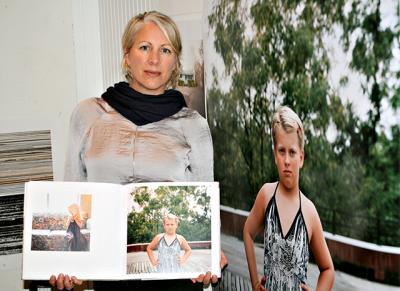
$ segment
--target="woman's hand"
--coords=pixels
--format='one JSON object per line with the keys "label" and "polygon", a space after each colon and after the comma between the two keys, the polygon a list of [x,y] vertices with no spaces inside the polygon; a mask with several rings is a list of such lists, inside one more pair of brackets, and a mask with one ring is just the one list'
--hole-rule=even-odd
{"label": "woman's hand", "polygon": [[74,286],[83,284],[82,283],[82,280],[77,279],[75,276],[71,276],[62,274],[60,273],[56,279],[56,276],[54,275],[53,274],[50,278],[49,282],[51,286],[55,287],[59,290],[63,290],[65,288],[66,290],[70,290],[75,287]]}
{"label": "woman's hand", "polygon": [[[211,272],[207,272],[206,274],[202,274],[200,275],[196,278],[192,279],[192,282],[195,283],[203,283],[203,284],[206,288],[210,283],[213,284],[217,284],[218,282],[218,278],[216,275],[212,275]],[[223,270],[227,267],[228,263],[228,262],[227,258],[222,250],[221,249],[220,266],[221,270]]]}

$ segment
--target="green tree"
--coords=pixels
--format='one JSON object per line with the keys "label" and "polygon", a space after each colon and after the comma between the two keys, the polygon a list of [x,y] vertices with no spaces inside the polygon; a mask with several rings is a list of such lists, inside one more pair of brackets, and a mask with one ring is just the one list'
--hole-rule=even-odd
{"label": "green tree", "polygon": [[[400,166],[397,136],[398,126],[394,126],[391,131],[392,137],[379,130],[382,99],[388,100],[396,112],[399,105],[399,82],[393,82],[400,74],[389,70],[394,57],[392,52],[395,47],[399,47],[399,24],[389,29],[382,29],[379,1],[309,1],[305,0],[291,1],[231,1],[221,0],[213,8],[208,20],[215,36],[214,45],[224,64],[224,73],[230,81],[229,88],[226,92],[221,90],[217,70],[213,69],[214,83],[208,91],[209,120],[214,142],[216,179],[221,182],[221,203],[248,210],[253,203],[256,193],[263,183],[277,179],[273,156],[270,123],[273,113],[279,105],[284,104],[293,108],[304,122],[306,139],[305,154],[305,164],[302,170],[300,182],[301,189],[313,200],[319,209],[324,226],[327,230],[358,238],[380,243],[379,235],[373,237],[363,230],[370,229],[379,233],[379,225],[393,219],[398,223]],[[342,29],[342,44],[352,55],[351,69],[362,75],[365,81],[363,87],[372,104],[367,121],[363,121],[355,114],[352,103],[344,103],[328,80],[331,64],[324,40],[338,27]],[[327,140],[328,127],[334,128],[336,136],[332,142]],[[393,244],[400,237],[398,233],[386,242]],[[354,221],[355,228],[346,227],[345,222]],[[383,197],[376,195],[376,191],[381,192]],[[340,84],[345,85],[345,77]]]}
{"label": "green tree", "polygon": [[128,244],[150,242],[155,235],[164,231],[162,222],[163,216],[167,213],[171,213],[177,216],[179,219],[178,233],[184,236],[188,241],[199,240],[211,240],[211,223],[210,198],[207,193],[207,189],[203,186],[160,186],[155,188],[145,187],[136,188],[131,194],[132,199],[139,207],[128,214]]}

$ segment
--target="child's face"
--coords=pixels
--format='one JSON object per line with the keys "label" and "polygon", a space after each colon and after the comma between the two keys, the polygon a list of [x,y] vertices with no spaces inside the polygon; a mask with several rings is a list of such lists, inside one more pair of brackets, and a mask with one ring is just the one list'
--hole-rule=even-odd
{"label": "child's face", "polygon": [[168,218],[164,220],[164,229],[166,234],[172,235],[176,233],[177,225],[175,219],[168,219]]}
{"label": "child's face", "polygon": [[300,148],[299,144],[299,140],[296,131],[290,133],[286,133],[281,127],[276,130],[275,138],[274,155],[275,161],[278,171],[280,181],[286,188],[291,189],[295,187],[298,187],[299,173],[303,165],[304,157],[304,151]]}

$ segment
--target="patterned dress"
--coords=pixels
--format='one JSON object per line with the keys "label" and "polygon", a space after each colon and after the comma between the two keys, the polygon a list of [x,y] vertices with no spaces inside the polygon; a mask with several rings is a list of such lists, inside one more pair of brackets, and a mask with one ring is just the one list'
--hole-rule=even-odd
{"label": "patterned dress", "polygon": [[159,272],[169,272],[167,273],[176,272],[181,272],[182,270],[178,260],[180,256],[181,248],[179,241],[176,236],[169,246],[164,236],[159,240],[158,251],[158,260],[159,264],[157,270]]}
{"label": "patterned dress", "polygon": [[307,277],[307,268],[309,257],[309,244],[308,235],[304,218],[301,209],[301,197],[299,191],[300,207],[288,232],[285,237],[283,234],[276,202],[276,190],[279,184],[278,183],[273,196],[268,204],[265,215],[264,246],[264,273],[266,280],[266,290],[282,290],[286,291],[301,290],[299,286],[301,282],[306,283]]}

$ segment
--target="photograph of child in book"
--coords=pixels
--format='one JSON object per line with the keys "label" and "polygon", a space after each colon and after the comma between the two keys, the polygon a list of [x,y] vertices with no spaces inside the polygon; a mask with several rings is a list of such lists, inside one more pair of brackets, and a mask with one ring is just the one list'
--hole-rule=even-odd
{"label": "photograph of child in book", "polygon": [[[299,190],[299,174],[304,162],[304,131],[302,122],[296,113],[287,106],[279,107],[273,117],[271,128],[275,163],[278,171],[279,178],[277,182],[264,184],[260,190],[244,226],[243,237],[250,276],[253,290],[310,290],[307,281],[307,269],[311,250],[320,271],[315,290],[331,290],[334,280],[334,267],[324,236],[322,227],[318,213],[313,203]],[[264,275],[260,281],[258,276],[254,246],[254,238],[263,231],[264,238]]]}
{"label": "photograph of child in book", "polygon": [[79,203],[71,203],[71,192],[66,195],[58,195],[50,193],[44,193],[35,196],[36,202],[34,212],[32,216],[31,247],[31,251],[60,251],[87,252],[90,248],[90,232],[88,221],[91,215],[91,194],[74,194],[76,198],[72,201],[79,201]]}
{"label": "photograph of child in book", "polygon": [[[185,238],[181,235],[177,234],[177,230],[179,221],[178,217],[172,214],[168,214],[164,216],[163,221],[164,232],[156,235],[147,247],[147,253],[151,263],[157,270],[157,272],[163,272],[170,273],[182,271],[182,266],[186,261],[190,255],[191,249]],[[154,252],[154,251],[157,247],[158,251],[157,257]],[[181,255],[182,251],[184,255]]]}
{"label": "photograph of child in book", "polygon": [[130,202],[128,206],[127,274],[136,275],[140,274],[142,278],[148,278],[161,277],[166,279],[187,277],[211,270],[212,266],[212,249],[211,238],[212,234],[211,219],[211,198],[208,186],[196,185],[169,186],[153,184],[146,186],[132,188]]}

